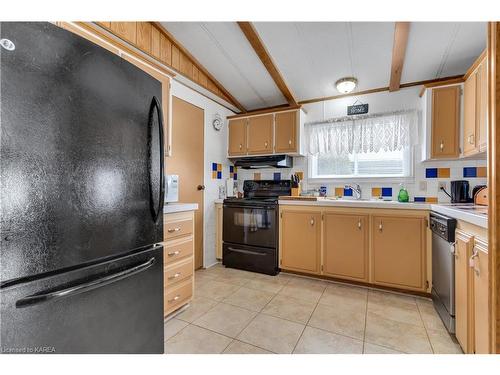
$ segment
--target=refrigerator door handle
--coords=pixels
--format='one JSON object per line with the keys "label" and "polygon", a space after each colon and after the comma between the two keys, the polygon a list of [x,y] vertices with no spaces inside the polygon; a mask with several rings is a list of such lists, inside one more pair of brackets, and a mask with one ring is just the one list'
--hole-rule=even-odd
{"label": "refrigerator door handle", "polygon": [[[165,188],[164,154],[164,136],[162,107],[156,96],[153,96],[149,113],[149,139],[148,141],[150,149],[149,156],[150,180],[150,203],[151,211],[154,222],[157,222],[158,218],[162,212],[164,204]],[[152,172],[152,134],[154,121],[153,121],[155,109],[158,117],[158,121],[160,149],[160,174],[158,207],[154,207],[154,204],[151,178]]]}
{"label": "refrigerator door handle", "polygon": [[16,303],[16,308],[22,308],[60,298],[67,297],[93,290],[104,286],[140,273],[148,269],[154,265],[156,261],[154,257],[145,262],[140,264],[112,274],[108,275],[86,282],[69,287],[45,293],[39,293],[19,299]]}

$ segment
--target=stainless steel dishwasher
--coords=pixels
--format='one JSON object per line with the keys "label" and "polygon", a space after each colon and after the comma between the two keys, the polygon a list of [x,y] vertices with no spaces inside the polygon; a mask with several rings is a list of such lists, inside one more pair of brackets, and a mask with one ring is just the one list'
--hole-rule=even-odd
{"label": "stainless steel dishwasher", "polygon": [[444,324],[450,333],[455,333],[455,269],[454,262],[455,240],[456,219],[452,218],[431,211],[430,218],[430,226],[432,233],[432,297],[434,305]]}

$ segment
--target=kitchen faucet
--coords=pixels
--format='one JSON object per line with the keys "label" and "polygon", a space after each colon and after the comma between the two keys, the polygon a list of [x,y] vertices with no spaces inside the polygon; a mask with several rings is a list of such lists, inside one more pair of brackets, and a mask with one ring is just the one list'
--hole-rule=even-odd
{"label": "kitchen faucet", "polygon": [[351,188],[353,192],[354,196],[354,199],[358,200],[361,199],[361,189],[360,185],[356,183],[351,183],[353,184],[346,184],[345,186],[346,190],[347,188]]}

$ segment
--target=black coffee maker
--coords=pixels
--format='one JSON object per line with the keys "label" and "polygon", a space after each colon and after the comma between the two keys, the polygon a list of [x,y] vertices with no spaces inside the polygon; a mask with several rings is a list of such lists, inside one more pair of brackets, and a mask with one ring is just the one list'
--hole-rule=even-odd
{"label": "black coffee maker", "polygon": [[469,193],[469,182],[465,180],[458,180],[454,181],[451,181],[451,203],[466,203],[470,202]]}

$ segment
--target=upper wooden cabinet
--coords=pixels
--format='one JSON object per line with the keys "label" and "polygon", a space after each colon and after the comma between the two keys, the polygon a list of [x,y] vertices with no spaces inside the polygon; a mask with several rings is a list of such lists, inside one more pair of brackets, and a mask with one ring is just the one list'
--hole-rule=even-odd
{"label": "upper wooden cabinet", "polygon": [[246,155],[247,151],[247,118],[240,118],[238,119],[230,120],[228,124],[228,131],[229,135],[228,144],[228,152],[229,156]]}
{"label": "upper wooden cabinet", "polygon": [[372,264],[373,282],[377,284],[420,291],[426,291],[425,268],[426,246],[425,237],[425,219],[423,218],[393,215],[389,216],[375,215],[372,218],[371,234],[372,246]]}
{"label": "upper wooden cabinet", "polygon": [[269,114],[265,115],[252,117],[248,118],[248,129],[247,150],[249,155],[264,154],[272,154],[273,150],[273,114]]}
{"label": "upper wooden cabinet", "polygon": [[298,152],[297,138],[297,134],[298,126],[297,128],[298,118],[298,111],[293,111],[291,112],[284,112],[275,114],[275,147],[274,149],[276,153]]}
{"label": "upper wooden cabinet", "polygon": [[485,151],[487,147],[487,96],[487,59],[483,58],[475,70],[471,72],[464,84],[464,122],[463,145],[463,155],[468,156]]}
{"label": "upper wooden cabinet", "polygon": [[283,268],[296,271],[316,274],[320,274],[321,246],[321,213],[314,211],[304,211],[286,210],[281,213],[281,244],[280,263]]}
{"label": "upper wooden cabinet", "polygon": [[[303,132],[304,120],[303,110],[290,110],[285,111],[245,117],[240,116],[229,119],[228,156],[239,156],[246,155],[251,156],[260,155],[281,154],[302,155],[301,138]],[[244,140],[239,133],[241,129],[231,125],[238,121],[246,121],[247,125],[246,139]],[[239,148],[240,141],[244,141],[242,149]],[[237,139],[238,143],[234,140]]]}
{"label": "upper wooden cabinet", "polygon": [[[361,281],[368,281],[368,226],[369,220],[368,215],[355,215],[344,213],[330,213],[326,212],[324,216],[323,245],[324,246],[323,259],[323,273],[330,276]],[[338,240],[342,237],[342,241]]]}
{"label": "upper wooden cabinet", "polygon": [[450,158],[457,158],[459,154],[460,109],[460,99],[461,87],[456,85],[437,88],[432,89],[431,140],[431,159]]}

